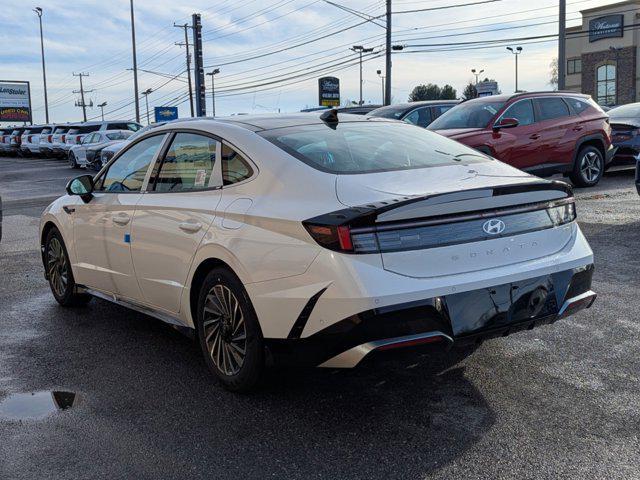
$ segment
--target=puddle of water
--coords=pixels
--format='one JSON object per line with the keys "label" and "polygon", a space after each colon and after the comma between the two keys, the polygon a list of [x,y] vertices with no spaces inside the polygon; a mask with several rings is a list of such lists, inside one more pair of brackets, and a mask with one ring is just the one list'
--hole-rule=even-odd
{"label": "puddle of water", "polygon": [[13,394],[9,396],[0,402],[0,419],[11,420],[40,419],[44,418],[58,411],[69,409],[77,404],[79,397],[76,393],[64,391],[42,391],[38,392]]}

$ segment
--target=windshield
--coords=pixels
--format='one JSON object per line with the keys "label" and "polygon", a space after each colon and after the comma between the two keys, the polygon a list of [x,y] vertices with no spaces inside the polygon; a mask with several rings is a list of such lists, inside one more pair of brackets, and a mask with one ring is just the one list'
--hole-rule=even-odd
{"label": "windshield", "polygon": [[119,132],[107,133],[106,136],[109,140],[124,140],[130,137],[131,136],[133,132],[129,131],[121,131],[123,132]]}
{"label": "windshield", "polygon": [[414,169],[437,166],[483,162],[490,161],[487,157],[461,144],[434,133],[413,125],[391,122],[349,122],[338,124],[334,127],[323,125],[308,125],[270,130],[258,133],[285,151],[316,169],[337,174],[352,174]]}
{"label": "windshield", "polygon": [[606,113],[612,118],[636,118],[640,120],[640,104],[638,103],[631,104],[625,105],[611,109]]}
{"label": "windshield", "polygon": [[429,125],[429,130],[437,130],[465,128],[486,128],[495,115],[504,105],[504,101],[497,101],[493,102],[485,101],[469,101],[455,106],[440,116]]}
{"label": "windshield", "polygon": [[405,106],[401,107],[391,106],[379,108],[369,113],[371,116],[378,117],[393,119],[399,120],[408,108]]}

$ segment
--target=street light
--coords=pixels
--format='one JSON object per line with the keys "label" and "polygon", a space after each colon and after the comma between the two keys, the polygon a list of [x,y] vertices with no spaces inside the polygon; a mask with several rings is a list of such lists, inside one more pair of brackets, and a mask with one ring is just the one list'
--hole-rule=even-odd
{"label": "street light", "polygon": [[374,48],[366,48],[360,45],[355,45],[349,49],[360,54],[359,55],[360,78],[359,99],[359,105],[363,105],[363,73],[362,69],[363,57],[363,53],[370,53],[374,51]]}
{"label": "street light", "polygon": [[382,74],[382,70],[377,70],[377,74],[381,80],[382,88],[382,104],[384,104],[385,94],[385,78],[387,78],[383,75]]}
{"label": "street light", "polygon": [[148,95],[154,91],[150,88],[141,93],[145,96],[146,109],[147,123],[148,126],[150,123],[149,108],[148,99]]}
{"label": "street light", "polygon": [[507,47],[505,48],[511,52],[511,53],[515,55],[515,91],[517,94],[518,90],[518,57],[521,53],[523,49],[520,45],[514,49],[513,47]]}
{"label": "street light", "polygon": [[206,74],[207,75],[211,76],[212,99],[212,115],[214,118],[216,114],[215,107],[215,93],[214,76],[219,73],[221,69],[217,68],[212,71]]}
{"label": "street light", "polygon": [[101,109],[101,116],[103,122],[104,120],[104,108],[107,104],[106,100],[104,103],[98,104],[98,108],[99,106]]}
{"label": "street light", "polygon": [[472,69],[471,70],[472,74],[474,74],[476,78],[475,83],[475,85],[477,85],[479,81],[479,77],[484,71],[484,69],[482,69],[479,71],[478,71],[474,68]]}
{"label": "street light", "polygon": [[41,51],[42,65],[43,75],[44,93],[45,113],[46,119],[46,123],[49,123],[48,100],[47,95],[46,72],[45,67],[45,61],[43,41],[43,35],[42,18],[43,10],[39,7],[35,7],[33,10],[37,15],[39,19],[40,32],[41,42]]}

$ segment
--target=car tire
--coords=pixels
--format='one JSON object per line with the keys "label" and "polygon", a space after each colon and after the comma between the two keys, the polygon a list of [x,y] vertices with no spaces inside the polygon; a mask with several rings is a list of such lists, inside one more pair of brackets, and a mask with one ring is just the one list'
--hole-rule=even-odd
{"label": "car tire", "polygon": [[214,268],[206,277],[200,290],[197,308],[197,332],[200,345],[208,367],[226,389],[236,392],[248,392],[258,385],[265,367],[264,342],[257,316],[244,287],[238,278],[227,268]]}
{"label": "car tire", "polygon": [[573,184],[579,187],[591,187],[596,185],[601,179],[605,169],[604,160],[603,156],[599,149],[593,146],[585,146],[580,149],[576,158],[574,165],[573,170],[569,176]]}
{"label": "car tire", "polygon": [[44,256],[44,261],[46,272],[50,287],[54,297],[59,304],[66,307],[79,306],[85,305],[92,299],[91,295],[84,293],[78,293],[74,279],[66,247],[60,233],[56,228],[52,228],[48,233],[45,241]]}
{"label": "car tire", "polygon": [[80,167],[76,160],[75,156],[73,152],[70,152],[69,155],[69,163],[72,169],[79,169]]}

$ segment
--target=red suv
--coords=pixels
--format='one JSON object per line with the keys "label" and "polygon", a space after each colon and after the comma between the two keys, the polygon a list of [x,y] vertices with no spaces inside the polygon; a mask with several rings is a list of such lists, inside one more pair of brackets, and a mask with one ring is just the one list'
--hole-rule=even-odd
{"label": "red suv", "polygon": [[598,183],[606,167],[613,157],[614,149],[611,143],[611,129],[607,115],[589,96],[570,92],[541,92],[483,97],[467,101],[452,108],[429,125],[429,129],[474,148],[515,167],[541,176],[562,173],[569,177],[574,184],[580,186],[592,186]]}

